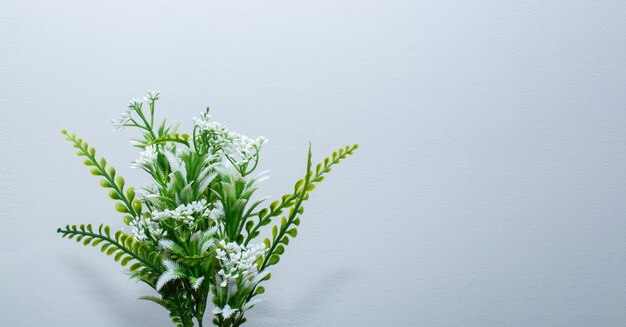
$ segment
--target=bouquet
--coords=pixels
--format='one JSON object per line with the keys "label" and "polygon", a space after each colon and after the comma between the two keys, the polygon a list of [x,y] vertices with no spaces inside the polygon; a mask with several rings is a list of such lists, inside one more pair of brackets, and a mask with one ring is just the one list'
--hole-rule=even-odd
{"label": "bouquet", "polygon": [[[62,129],[62,134],[76,148],[93,175],[98,176],[102,187],[109,190],[109,197],[115,201],[115,209],[122,214],[127,230],[112,231],[109,225],[68,225],[56,231],[64,237],[96,247],[126,268],[131,277],[150,286],[157,294],[140,297],[158,304],[168,310],[173,323],[179,327],[201,326],[208,306],[214,326],[235,327],[246,323],[246,314],[259,300],[259,295],[265,292],[263,282],[272,278],[268,268],[277,264],[291,240],[296,237],[304,210],[303,203],[331,169],[357,149],[357,145],[341,148],[314,166],[309,145],[305,176],[296,182],[291,192],[265,206],[266,198],[256,199],[254,195],[267,173],[255,173],[263,146],[267,141],[264,137],[251,138],[232,131],[212,118],[208,108],[193,120],[192,134],[178,133],[178,126],[155,122],[155,105],[160,96],[159,92],[148,91],[147,97],[132,100],[120,119],[112,121],[116,128],[132,127],[140,130],[141,136],[133,140],[134,145],[144,150],[131,167],[143,170],[152,177],[154,183],[139,190],[127,186],[125,181],[103,157],[96,156],[96,150],[81,138]],[[268,236],[259,242],[262,232]]]}

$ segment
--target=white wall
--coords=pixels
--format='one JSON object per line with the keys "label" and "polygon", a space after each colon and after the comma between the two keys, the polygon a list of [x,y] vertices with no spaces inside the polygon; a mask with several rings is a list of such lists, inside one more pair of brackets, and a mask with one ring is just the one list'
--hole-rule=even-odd
{"label": "white wall", "polygon": [[158,113],[191,126],[191,118],[210,104],[217,119],[240,132],[269,137],[261,169],[273,169],[263,192],[279,197],[304,171],[307,140],[312,140],[317,160],[343,144],[359,142],[359,153],[334,170],[309,201],[300,234],[276,268],[263,303],[251,312],[251,326],[626,326],[626,22],[625,1],[218,1],[3,1],[0,7],[0,221],[0,321],[2,326],[169,326],[167,314],[154,304],[133,299],[151,291],[126,279],[117,263],[95,250],[59,238],[54,229],[68,223],[99,222],[123,226],[109,199],[58,132],[63,127],[88,139],[133,185],[142,186],[148,179],[128,166],[138,152],[127,143],[133,132],[112,133],[109,120],[123,111],[128,100],[149,88],[163,91]]}

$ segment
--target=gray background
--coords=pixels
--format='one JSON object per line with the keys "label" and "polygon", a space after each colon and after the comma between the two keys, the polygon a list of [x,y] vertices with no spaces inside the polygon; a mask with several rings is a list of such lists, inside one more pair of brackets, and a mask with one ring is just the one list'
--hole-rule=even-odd
{"label": "gray background", "polygon": [[122,113],[129,98],[143,95],[146,87],[163,91],[157,114],[191,125],[191,118],[210,104],[217,120],[249,136],[263,135],[269,138],[260,169],[273,169],[261,193],[281,196],[304,172],[307,139],[312,141],[318,161],[341,145],[357,142],[362,146],[357,155],[336,168],[310,199],[299,235],[274,271],[265,300],[252,311],[249,326],[626,326],[626,150],[626,6],[624,1],[91,1],[14,1],[2,1],[0,8],[0,160],[2,186],[0,190],[0,324],[4,326],[168,326],[167,314],[153,303],[133,300],[151,290],[128,280],[116,262],[94,250],[59,238],[54,229],[67,223],[102,222],[121,227],[121,217],[58,131],[63,127],[88,139],[132,185],[143,186],[148,179],[128,166],[139,152],[127,143],[133,131],[112,132],[108,121]]}

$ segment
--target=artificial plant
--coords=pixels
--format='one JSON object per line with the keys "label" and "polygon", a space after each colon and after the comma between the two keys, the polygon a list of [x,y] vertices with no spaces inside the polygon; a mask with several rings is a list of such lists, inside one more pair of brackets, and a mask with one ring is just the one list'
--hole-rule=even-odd
{"label": "artificial plant", "polygon": [[[261,283],[271,278],[268,268],[278,263],[291,239],[295,238],[303,210],[303,204],[317,185],[333,167],[355,151],[358,145],[347,146],[334,152],[317,165],[313,165],[310,143],[304,177],[296,182],[291,193],[286,194],[266,207],[261,208],[267,198],[256,199],[254,195],[265,175],[256,173],[260,151],[266,139],[262,137],[252,139],[229,130],[218,122],[212,121],[209,109],[193,120],[194,126],[191,134],[178,133],[178,126],[155,122],[155,105],[160,96],[159,92],[149,91],[145,98],[132,100],[120,119],[112,121],[116,128],[133,127],[141,131],[141,136],[132,142],[143,151],[131,167],[143,170],[152,177],[154,183],[138,191],[126,185],[125,181],[105,159],[96,155],[96,150],[82,139],[63,130],[62,134],[76,148],[93,175],[100,177],[100,185],[109,190],[109,197],[115,201],[115,209],[122,214],[129,231],[112,231],[108,225],[83,224],[66,226],[56,231],[64,237],[98,248],[126,268],[132,277],[154,288],[157,294],[141,297],[167,309],[174,324],[181,327],[201,326],[208,307],[214,325],[222,327],[236,327],[246,322],[246,312],[258,302],[258,296],[266,291]],[[267,230],[268,237],[259,242],[262,230]]]}

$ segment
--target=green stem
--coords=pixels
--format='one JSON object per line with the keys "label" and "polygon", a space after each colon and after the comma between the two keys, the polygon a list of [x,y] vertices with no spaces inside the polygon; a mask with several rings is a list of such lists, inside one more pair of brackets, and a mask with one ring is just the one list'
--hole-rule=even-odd
{"label": "green stem", "polygon": [[139,108],[135,110],[142,120],[146,125],[146,129],[151,135],[153,139],[155,139],[157,138],[153,131],[152,125],[147,121],[141,109],[142,108]]}

